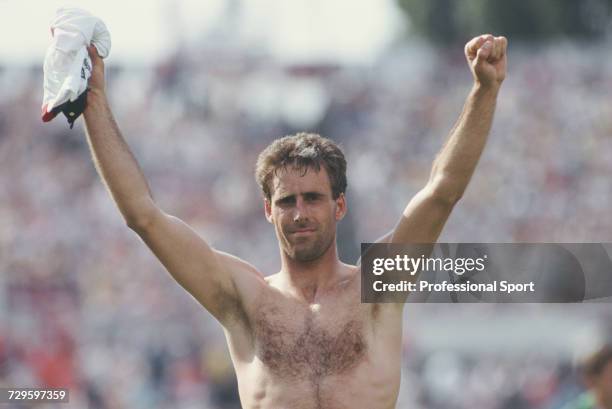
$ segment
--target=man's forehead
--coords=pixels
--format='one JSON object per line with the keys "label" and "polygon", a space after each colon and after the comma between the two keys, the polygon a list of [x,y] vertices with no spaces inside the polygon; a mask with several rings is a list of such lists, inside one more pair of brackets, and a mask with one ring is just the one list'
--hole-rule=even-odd
{"label": "man's forehead", "polygon": [[273,196],[292,194],[298,194],[307,191],[313,191],[325,193],[331,192],[331,187],[326,169],[322,166],[319,170],[311,167],[305,168],[283,167],[274,172],[273,177],[271,182],[273,191]]}

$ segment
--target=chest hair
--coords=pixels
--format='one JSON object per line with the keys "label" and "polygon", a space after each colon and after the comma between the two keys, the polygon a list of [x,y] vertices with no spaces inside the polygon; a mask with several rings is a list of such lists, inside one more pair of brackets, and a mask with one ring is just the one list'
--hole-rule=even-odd
{"label": "chest hair", "polygon": [[363,333],[363,321],[354,317],[342,319],[324,325],[315,319],[314,313],[305,310],[294,314],[286,311],[282,313],[278,307],[263,307],[254,322],[254,329],[257,344],[256,353],[260,360],[276,375],[280,377],[290,377],[310,379],[314,380],[330,375],[342,374],[355,367],[365,356],[367,348]]}

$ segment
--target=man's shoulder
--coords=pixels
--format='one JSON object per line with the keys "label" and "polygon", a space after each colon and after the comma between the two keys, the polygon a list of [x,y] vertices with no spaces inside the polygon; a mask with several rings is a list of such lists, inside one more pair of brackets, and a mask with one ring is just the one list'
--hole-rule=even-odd
{"label": "man's shoulder", "polygon": [[343,268],[341,274],[341,280],[352,280],[359,279],[361,270],[361,266],[359,264],[355,265],[343,263]]}

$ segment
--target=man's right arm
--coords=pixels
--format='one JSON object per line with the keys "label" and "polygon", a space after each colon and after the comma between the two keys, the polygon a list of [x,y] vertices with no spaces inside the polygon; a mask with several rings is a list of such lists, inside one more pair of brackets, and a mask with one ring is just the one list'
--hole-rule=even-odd
{"label": "man's right arm", "polygon": [[162,211],[155,203],[144,175],[121,134],[111,112],[104,90],[104,64],[93,48],[89,49],[93,64],[93,70],[87,98],[87,107],[84,113],[88,142],[97,171],[118,207],[127,225],[138,234],[162,263],[175,280],[185,289],[226,327],[233,321],[240,321],[245,317],[235,278],[245,274],[255,279],[260,275],[252,266],[236,258],[213,249],[194,231],[181,220]]}

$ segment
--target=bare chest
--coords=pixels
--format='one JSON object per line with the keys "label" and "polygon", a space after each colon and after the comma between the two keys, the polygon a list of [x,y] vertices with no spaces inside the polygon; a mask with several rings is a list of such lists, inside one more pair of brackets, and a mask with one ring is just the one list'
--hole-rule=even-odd
{"label": "bare chest", "polygon": [[272,301],[261,304],[254,322],[254,332],[256,339],[256,355],[272,374],[279,377],[317,380],[327,376],[347,373],[365,359],[368,349],[366,315],[358,302],[351,306],[340,303],[323,304],[314,309],[296,303]]}

